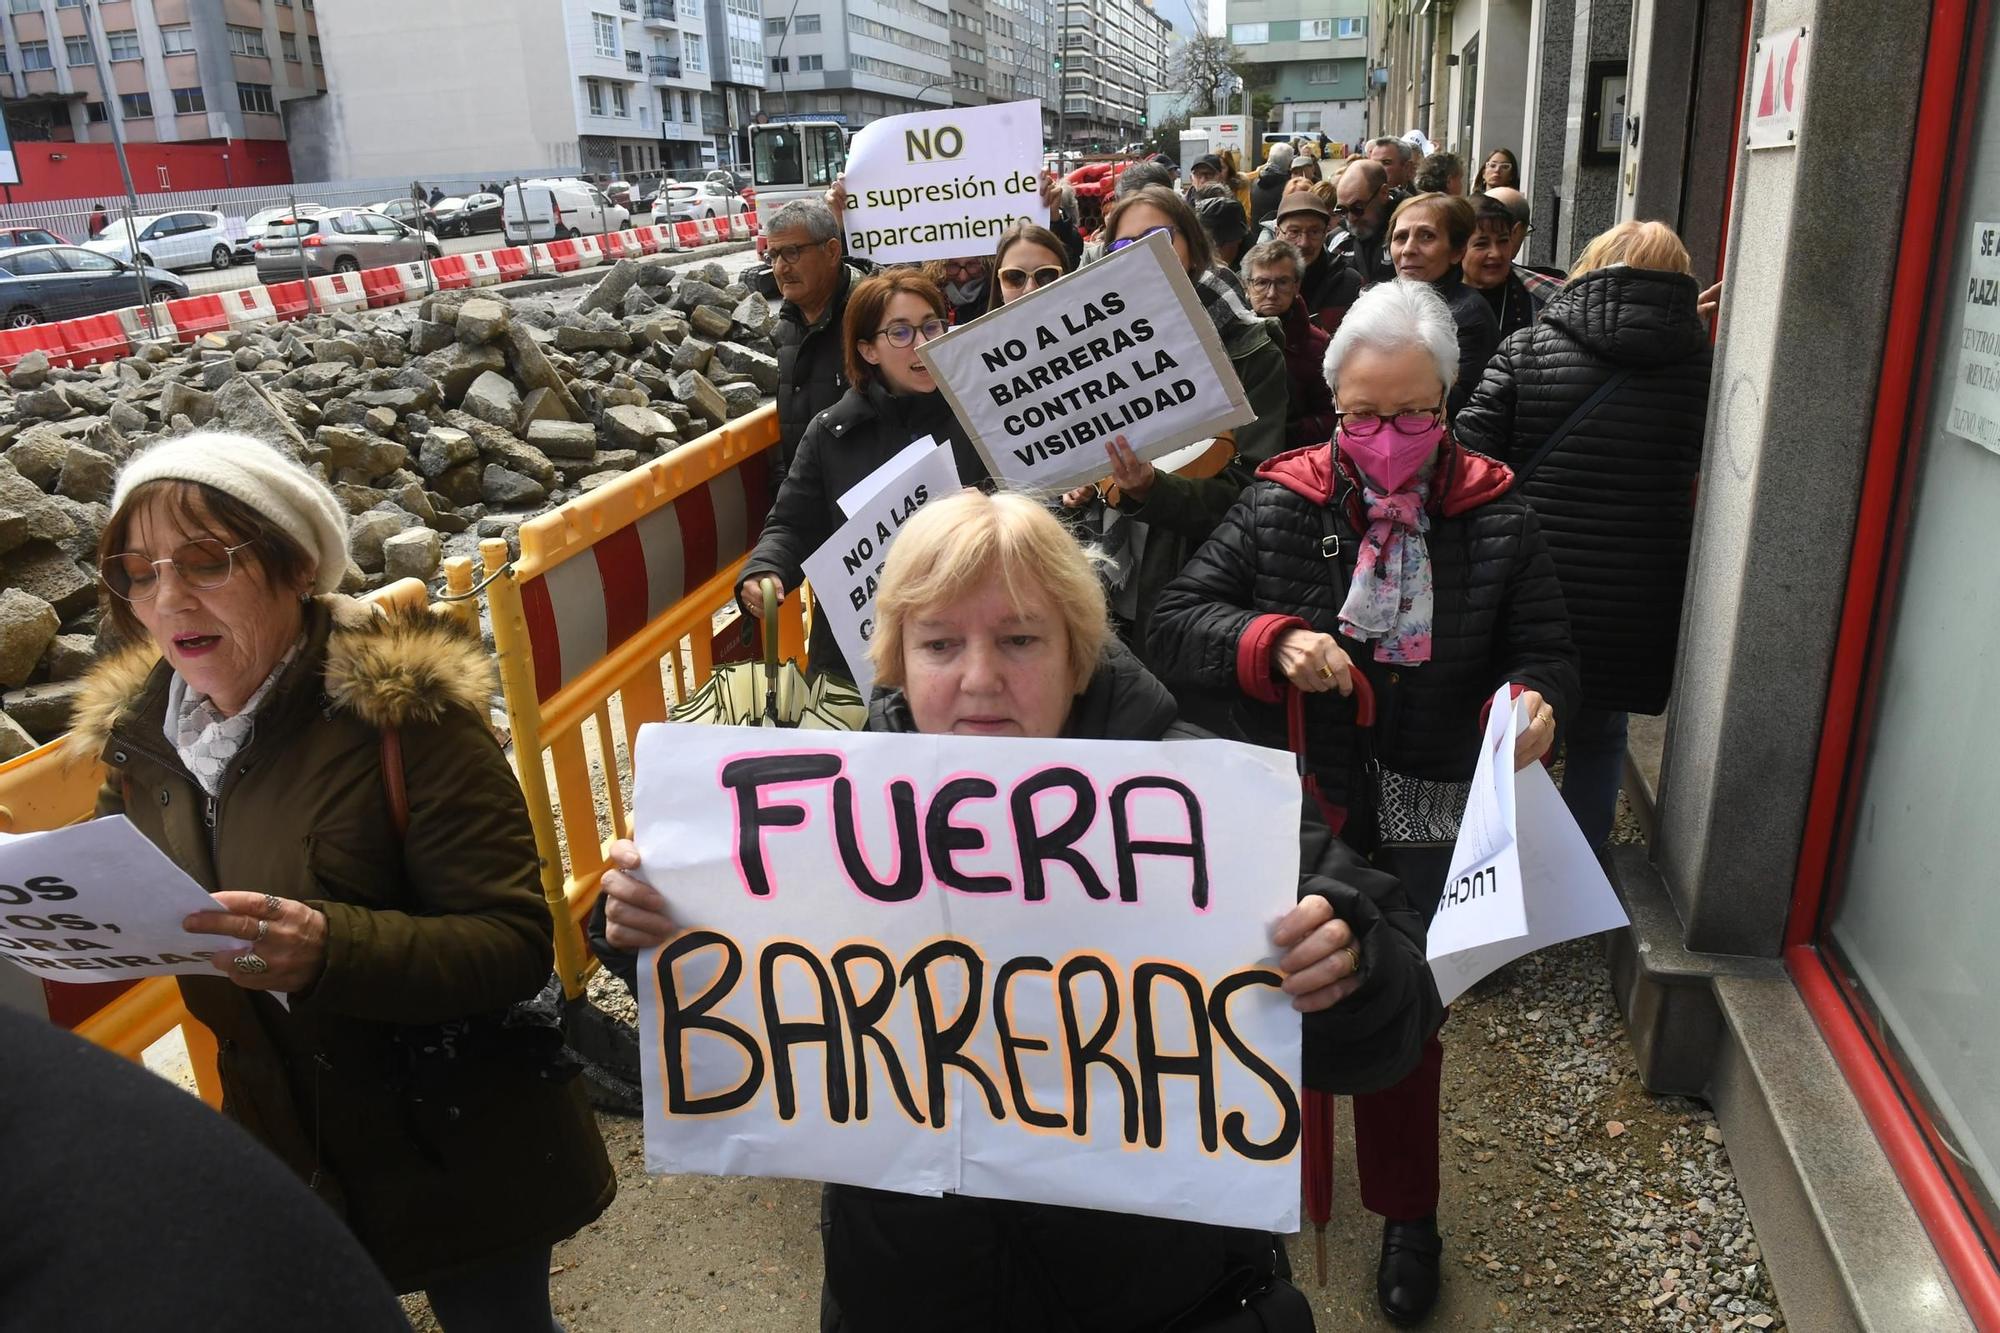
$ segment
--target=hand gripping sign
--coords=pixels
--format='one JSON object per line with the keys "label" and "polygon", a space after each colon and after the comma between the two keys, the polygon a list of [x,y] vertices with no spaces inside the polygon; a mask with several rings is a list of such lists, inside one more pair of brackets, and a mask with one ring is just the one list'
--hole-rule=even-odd
{"label": "hand gripping sign", "polygon": [[1146,743],[657,726],[640,730],[635,825],[646,877],[664,893],[681,934],[641,960],[638,983],[648,1169],[806,1178],[932,1195],[947,1193],[1065,1204],[1279,1231],[1296,1230],[1301,1021],[1283,993],[1269,931],[1297,899],[1299,784],[1284,753],[1221,740]]}
{"label": "hand gripping sign", "polygon": [[1557,943],[1628,924],[1628,917],[1544,768],[1538,762],[1515,772],[1512,757],[1521,719],[1505,685],[1496,693],[1450,869],[1428,936],[1428,955],[1441,998],[1447,1005],[1482,978],[1515,959]]}
{"label": "hand gripping sign", "polygon": [[886,264],[990,255],[1001,233],[1017,220],[1047,225],[1049,212],[1041,200],[1042,122],[1039,101],[1029,101],[892,116],[872,121],[853,137],[846,168],[845,246],[848,253]]}
{"label": "hand gripping sign", "polygon": [[996,479],[1018,489],[1050,494],[1106,474],[1105,443],[1122,433],[1140,457],[1151,460],[1256,417],[1198,296],[1164,234],[1155,234],[921,346],[920,353]]}

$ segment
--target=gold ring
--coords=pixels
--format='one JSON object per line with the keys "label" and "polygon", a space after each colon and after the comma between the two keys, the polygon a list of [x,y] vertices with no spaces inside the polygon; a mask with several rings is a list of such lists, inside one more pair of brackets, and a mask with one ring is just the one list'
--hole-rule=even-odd
{"label": "gold ring", "polygon": [[1336,674],[1331,667],[1322,664],[1319,669],[1319,672],[1322,677],[1328,679],[1334,679]]}
{"label": "gold ring", "polygon": [[1359,977],[1361,970],[1361,958],[1357,948],[1352,945],[1342,947],[1339,952],[1348,956],[1351,962],[1350,977]]}

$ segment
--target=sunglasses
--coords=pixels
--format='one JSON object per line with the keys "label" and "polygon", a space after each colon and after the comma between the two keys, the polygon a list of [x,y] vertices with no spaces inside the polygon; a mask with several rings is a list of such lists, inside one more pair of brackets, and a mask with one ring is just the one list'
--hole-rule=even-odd
{"label": "sunglasses", "polygon": [[885,338],[895,348],[908,348],[918,341],[919,333],[925,342],[936,340],[947,331],[948,325],[944,319],[933,317],[917,325],[901,322],[897,322],[877,331],[874,336]]}
{"label": "sunglasses", "polygon": [[1163,224],[1145,230],[1135,236],[1111,241],[1107,247],[1107,253],[1115,252],[1134,244],[1140,243],[1152,235],[1163,233],[1174,235],[1180,235],[1179,228],[1171,224]]}
{"label": "sunglasses", "polygon": [[1063,270],[1058,266],[1044,266],[1032,270],[1010,267],[998,270],[998,277],[1003,287],[1013,290],[1032,288],[1038,289],[1063,277]]}
{"label": "sunglasses", "polygon": [[224,586],[233,574],[233,554],[255,543],[247,541],[230,546],[210,537],[180,545],[167,559],[151,560],[136,552],[125,552],[106,558],[99,566],[102,580],[112,593],[129,602],[145,602],[154,598],[158,591],[158,566],[172,565],[178,578],[191,589],[206,591]]}

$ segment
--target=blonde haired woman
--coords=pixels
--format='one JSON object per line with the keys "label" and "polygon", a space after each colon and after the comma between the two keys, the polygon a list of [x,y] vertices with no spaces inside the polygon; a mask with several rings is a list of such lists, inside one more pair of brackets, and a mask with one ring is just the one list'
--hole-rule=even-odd
{"label": "blonde haired woman", "polygon": [[[830,1185],[824,1207],[824,1330],[1196,1329],[1249,1303],[1274,1328],[1310,1328],[1305,1299],[1287,1285],[1280,1242],[1263,1233],[1083,1209],[956,1196],[928,1197]],[[1110,637],[1103,587],[1086,554],[1042,505],[1018,495],[965,492],[930,504],[912,519],[890,552],[877,600],[877,630],[870,647],[879,687],[870,708],[870,731],[1163,741],[1198,734],[1178,724],[1173,696]],[[1300,903],[1274,929],[1287,991],[1303,1015],[1306,1080],[1330,1091],[1386,1086],[1411,1068],[1440,1011],[1423,958],[1422,931],[1394,879],[1372,871],[1311,816],[1301,831]],[[675,930],[659,894],[632,873],[606,874],[611,943],[632,950],[665,942]],[[636,872],[636,848],[627,842],[612,847],[613,862]]]}
{"label": "blonde haired woman", "polygon": [[1593,847],[1602,848],[1611,830],[1622,773],[1628,713],[1662,713],[1673,676],[1710,382],[1710,347],[1697,307],[1699,290],[1686,249],[1672,229],[1657,221],[1627,221],[1591,240],[1536,324],[1513,333],[1501,346],[1454,426],[1462,442],[1509,464],[1517,474],[1517,488],[1536,510],[1563,589],[1582,666],[1582,706],[1564,721],[1564,799]]}

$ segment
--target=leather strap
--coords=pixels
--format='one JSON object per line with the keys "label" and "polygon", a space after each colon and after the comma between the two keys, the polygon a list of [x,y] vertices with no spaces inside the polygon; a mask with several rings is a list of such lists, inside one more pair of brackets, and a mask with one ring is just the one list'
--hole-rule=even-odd
{"label": "leather strap", "polygon": [[399,730],[393,727],[384,727],[380,734],[379,761],[391,825],[399,842],[406,841],[409,822],[409,809],[401,744]]}

